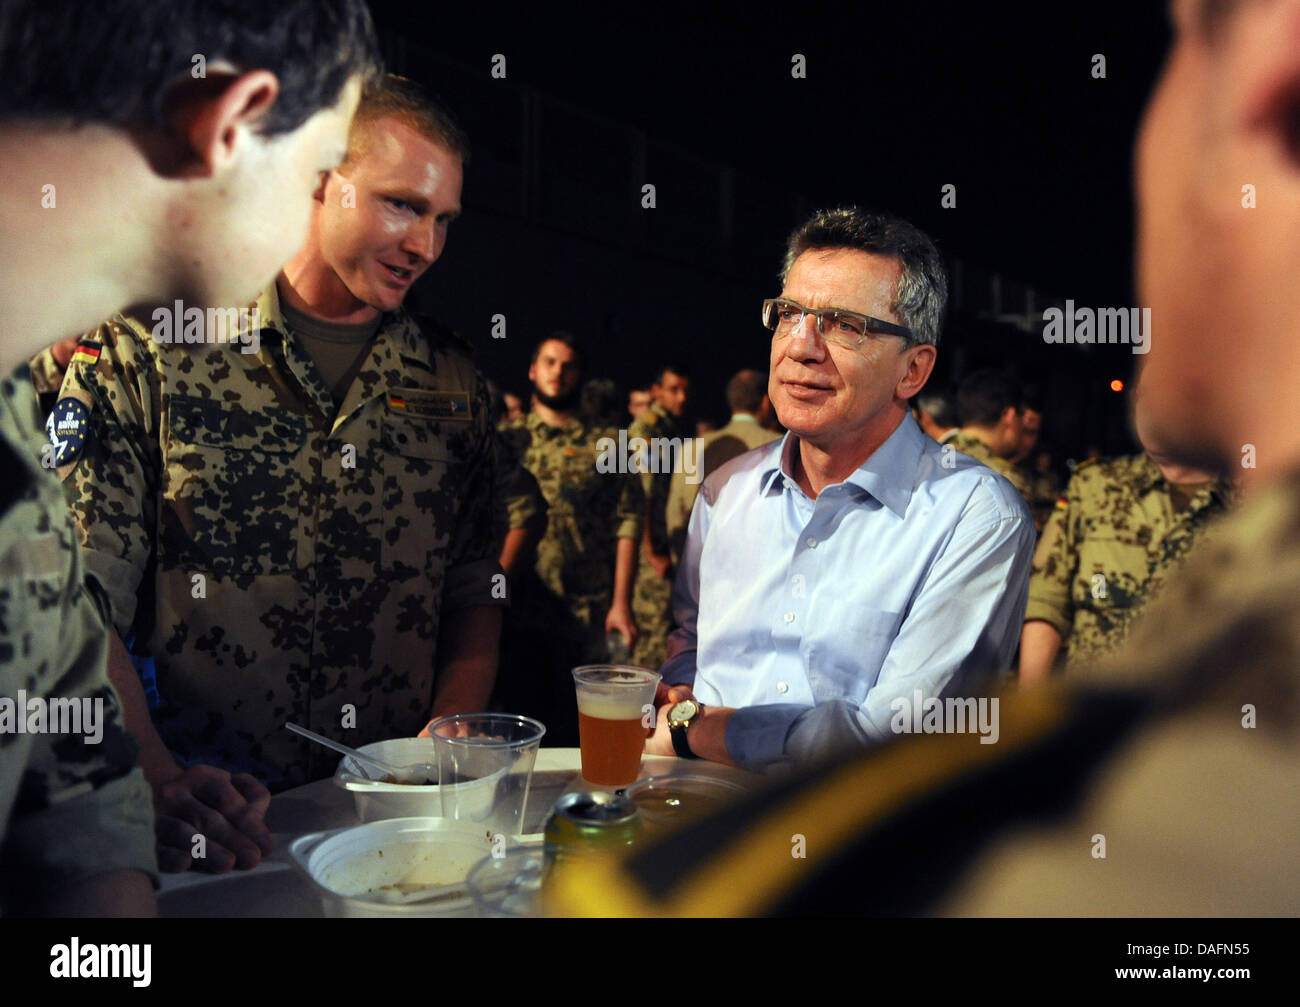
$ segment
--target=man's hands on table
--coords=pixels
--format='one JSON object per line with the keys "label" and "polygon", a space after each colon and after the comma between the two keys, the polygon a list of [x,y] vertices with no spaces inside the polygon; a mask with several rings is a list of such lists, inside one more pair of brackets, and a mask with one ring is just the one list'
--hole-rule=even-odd
{"label": "man's hands on table", "polygon": [[[264,785],[247,773],[234,775],[211,766],[196,765],[182,771],[176,766],[176,775],[153,786],[159,866],[163,872],[181,872],[194,868],[213,873],[225,873],[234,868],[245,870],[256,867],[273,848],[272,836],[263,821],[272,796]],[[195,858],[195,835],[203,836],[202,857]]]}
{"label": "man's hands on table", "polygon": [[[734,709],[707,705],[687,729],[687,741],[691,750],[699,758],[732,766],[737,765],[726,750],[726,732],[727,724]],[[661,682],[656,691],[657,722],[655,729],[649,735],[644,749],[646,754],[670,756],[676,755],[668,723],[668,713],[676,703],[695,698],[690,688],[684,685],[667,685]]]}

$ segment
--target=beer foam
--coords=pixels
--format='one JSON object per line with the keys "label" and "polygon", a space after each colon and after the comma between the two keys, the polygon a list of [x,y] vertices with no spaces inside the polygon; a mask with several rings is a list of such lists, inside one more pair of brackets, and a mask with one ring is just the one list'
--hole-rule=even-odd
{"label": "beer foam", "polygon": [[625,697],[614,697],[579,693],[577,699],[579,712],[592,718],[611,720],[639,720],[642,716],[642,705],[634,700],[630,701]]}

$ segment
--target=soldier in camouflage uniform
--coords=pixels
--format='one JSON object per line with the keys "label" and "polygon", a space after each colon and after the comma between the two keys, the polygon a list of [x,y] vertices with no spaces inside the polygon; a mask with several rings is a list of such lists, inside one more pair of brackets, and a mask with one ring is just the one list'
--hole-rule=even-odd
{"label": "soldier in camouflage uniform", "polygon": [[961,430],[947,442],[952,448],[971,456],[1007,479],[1028,502],[1033,493],[1028,481],[1009,459],[1019,450],[1023,429],[1020,388],[1009,376],[995,369],[983,369],[972,373],[962,381],[957,393],[958,411],[962,425]]}
{"label": "soldier in camouflage uniform", "polygon": [[[614,633],[634,642],[638,631],[631,612],[631,589],[642,522],[642,498],[639,480],[633,472],[620,473],[613,464],[619,431],[580,416],[576,408],[582,358],[581,350],[568,334],[559,333],[537,345],[529,373],[534,389],[532,410],[524,417],[502,422],[500,430],[509,450],[538,481],[548,508],[548,521],[532,569],[520,571],[506,626],[498,703],[509,710],[537,716],[548,726],[547,743],[574,746],[577,742],[576,703],[571,671],[576,665],[609,661],[605,634]],[[512,513],[512,527],[520,519]]]}
{"label": "soldier in camouflage uniform", "polygon": [[[646,524],[637,566],[633,600],[633,610],[639,633],[632,655],[632,664],[656,669],[666,660],[667,636],[672,627],[671,600],[673,573],[670,542],[666,519],[668,498],[671,491],[673,467],[681,461],[673,451],[664,448],[658,454],[658,464],[652,466],[650,456],[643,457],[640,472],[645,504]],[[628,443],[639,437],[651,445],[685,437],[680,422],[689,394],[689,374],[680,364],[662,367],[652,387],[653,404],[628,427]]]}
{"label": "soldier in camouflage uniform", "polygon": [[[505,583],[495,556],[501,533],[493,497],[498,461],[486,387],[461,340],[434,323],[419,322],[400,307],[406,290],[440,253],[448,221],[459,209],[462,138],[415,114],[390,113],[392,82],[367,95],[352,133],[349,160],[325,181],[307,245],[254,304],[257,339],[192,347],[158,345],[148,324],[118,316],[82,340],[69,371],[59,408],[71,399],[89,414],[87,445],[61,467],[90,565],[108,586],[119,633],[133,629],[155,659],[161,707],[153,718],[168,760],[246,769],[276,790],[330,774],[338,757],[283,730],[288,719],[357,744],[418,733],[433,715],[485,707],[491,687]],[[369,329],[343,366],[319,344]],[[356,323],[332,325],[320,316],[347,304]],[[344,201],[343,183],[351,184],[356,206]],[[385,144],[362,142],[382,130]],[[405,193],[396,209],[386,197]]]}
{"label": "soldier in camouflage uniform", "polygon": [[1025,681],[1046,678],[1062,645],[1067,663],[1096,659],[1121,642],[1127,625],[1210,524],[1221,514],[1229,501],[1223,484],[1204,473],[1165,466],[1176,483],[1148,453],[1141,454],[1079,464],[1035,552],[1020,660],[1020,675]]}
{"label": "soldier in camouflage uniform", "polygon": [[418,733],[432,716],[440,620],[464,618],[464,609],[505,600],[494,553],[498,538],[491,497],[495,460],[486,389],[459,340],[400,311],[387,315],[340,409],[283,320],[275,287],[259,297],[260,350],[247,355],[236,345],[189,350],[157,345],[140,322],[119,316],[82,340],[59,401],[81,402],[90,416],[87,448],[61,469],[90,567],[108,585],[119,635],[134,627],[155,659],[162,706],[153,719],[164,744],[179,760],[250,771],[276,790],[330,774],[338,758],[284,731],[287,720],[336,736],[353,727],[357,744]]}

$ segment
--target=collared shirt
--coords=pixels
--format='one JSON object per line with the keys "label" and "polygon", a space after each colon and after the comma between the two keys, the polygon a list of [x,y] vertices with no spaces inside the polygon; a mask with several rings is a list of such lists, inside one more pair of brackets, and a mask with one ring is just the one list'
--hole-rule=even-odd
{"label": "collared shirt", "polygon": [[1025,619],[1049,622],[1063,637],[1070,662],[1096,658],[1113,648],[1123,637],[1129,623],[1213,521],[1225,511],[1228,501],[1223,485],[1216,480],[1197,490],[1184,509],[1176,509],[1169,484],[1151,458],[1144,453],[1079,465],[1046,526],[1034,559]]}
{"label": "collared shirt", "polygon": [[330,774],[338,757],[285,731],[289,719],[355,745],[415,734],[427,723],[433,703],[439,626],[445,614],[468,606],[505,604],[505,582],[496,559],[501,528],[493,497],[498,457],[486,386],[457,337],[400,311],[387,314],[340,407],[309,357],[285,329],[274,284],[259,297],[260,347],[249,354],[245,342],[167,347],[153,342],[148,324],[118,316],[84,338],[62,388],[63,401],[75,397],[89,412],[85,448],[61,469],[89,567],[108,588],[118,631],[134,627],[155,660],[161,707],[154,718],[163,741],[178,759],[253,772],[276,790]]}
{"label": "collared shirt", "polygon": [[693,516],[673,598],[679,628],[672,636],[664,681],[691,683],[701,703],[735,707],[726,736],[727,751],[742,766],[756,768],[787,756],[805,760],[839,748],[892,737],[893,700],[962,694],[982,674],[1008,667],[1019,637],[1034,541],[1033,525],[1024,502],[1003,478],[958,452],[944,451],[907,415],[887,440],[849,477],[810,500],[790,474],[794,435],[742,455],[706,480]]}
{"label": "collared shirt", "polygon": [[152,799],[136,760],[139,749],[124,727],[118,698],[107,678],[106,600],[96,581],[87,578],[63,494],[48,464],[50,446],[42,435],[36,392],[22,367],[15,376],[0,382],[0,457],[6,474],[0,489],[0,900],[37,897],[51,889],[119,869],[137,869],[156,876]]}

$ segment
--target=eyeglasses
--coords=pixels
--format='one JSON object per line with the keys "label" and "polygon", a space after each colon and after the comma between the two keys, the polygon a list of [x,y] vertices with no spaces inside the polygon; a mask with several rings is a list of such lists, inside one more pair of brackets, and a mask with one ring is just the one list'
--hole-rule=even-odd
{"label": "eyeglasses", "polygon": [[775,339],[791,336],[802,324],[806,315],[815,315],[817,331],[827,341],[852,349],[858,349],[870,333],[881,333],[898,336],[911,341],[913,332],[908,328],[891,323],[860,313],[834,308],[814,310],[785,299],[768,299],[763,301],[762,312],[763,324],[775,333]]}

